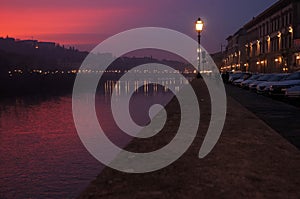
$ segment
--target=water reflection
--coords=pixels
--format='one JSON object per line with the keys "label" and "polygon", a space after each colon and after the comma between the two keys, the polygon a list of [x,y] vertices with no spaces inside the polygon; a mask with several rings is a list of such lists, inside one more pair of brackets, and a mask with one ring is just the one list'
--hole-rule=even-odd
{"label": "water reflection", "polygon": [[155,95],[158,93],[166,93],[170,91],[168,90],[174,90],[177,92],[179,92],[181,88],[185,85],[189,84],[190,79],[182,78],[178,79],[174,78],[169,78],[167,79],[159,79],[156,83],[152,83],[151,84],[152,80],[134,81],[123,81],[109,80],[104,83],[104,94],[107,96],[111,96],[112,93],[115,92],[117,97],[118,96],[127,95],[131,93],[131,92],[133,88],[134,93],[142,93],[145,95]]}
{"label": "water reflection", "polygon": [[0,198],[73,198],[77,196],[91,180],[100,172],[101,164],[92,158],[82,145],[77,135],[73,122],[70,97],[51,97],[47,99],[43,96],[34,96],[32,97],[17,98],[9,102],[1,101],[0,106],[1,113],[0,121]]}
{"label": "water reflection", "polygon": [[[71,96],[30,96],[0,101],[0,198],[75,198],[88,184],[92,180],[99,174],[103,166],[90,155],[86,150],[79,139],[74,124],[72,114],[72,101]],[[117,96],[128,95],[133,89],[135,92],[135,108],[143,111],[136,114],[133,118],[137,123],[145,123],[141,114],[146,115],[147,109],[150,105],[155,103],[159,100],[166,99],[165,102],[170,101],[170,92],[168,88],[175,88],[176,92],[182,88],[180,85],[188,84],[188,79],[161,79],[158,83],[150,84],[150,80],[120,82],[113,80],[109,80],[100,85],[100,91],[97,95],[96,105],[100,118],[99,122],[113,135],[112,139],[120,143],[124,140],[116,127],[112,122],[110,106],[110,97],[112,92],[116,92]],[[148,100],[148,104],[144,101]]]}

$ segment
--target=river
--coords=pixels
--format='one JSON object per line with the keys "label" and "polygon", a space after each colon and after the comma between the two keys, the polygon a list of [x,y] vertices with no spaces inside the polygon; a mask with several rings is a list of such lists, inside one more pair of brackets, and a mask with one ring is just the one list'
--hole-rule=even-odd
{"label": "river", "polygon": [[[4,99],[0,101],[0,187],[0,198],[17,198],[74,198],[100,173],[104,166],[91,156],[84,147],[77,134],[72,115],[72,99],[71,95],[57,96],[42,96],[36,95],[32,96]],[[112,139],[120,140],[120,144],[126,144],[129,140],[125,138],[121,140],[117,138],[119,130],[113,122],[111,117],[107,117],[110,111],[110,93],[114,88],[120,95],[128,93],[129,89],[126,82],[116,86],[113,81],[107,81],[103,87],[103,92],[98,93],[96,104],[99,120],[112,135]],[[167,103],[174,95],[165,89],[155,87],[155,85],[150,85],[146,88],[141,87],[134,97],[144,103],[146,99],[151,103],[157,99],[163,100],[163,103]],[[165,84],[172,85],[173,80],[166,80]],[[189,82],[180,80],[183,85]]]}

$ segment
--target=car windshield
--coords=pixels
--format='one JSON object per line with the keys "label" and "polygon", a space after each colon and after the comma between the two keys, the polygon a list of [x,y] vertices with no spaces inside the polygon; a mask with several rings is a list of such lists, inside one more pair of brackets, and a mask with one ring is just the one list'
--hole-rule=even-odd
{"label": "car windshield", "polygon": [[238,77],[236,78],[241,77],[243,76],[243,73],[237,73],[239,74],[234,74],[233,77]]}
{"label": "car windshield", "polygon": [[290,76],[285,79],[286,80],[300,80],[300,72],[296,72],[298,73],[294,73],[290,75]]}
{"label": "car windshield", "polygon": [[283,79],[284,78],[286,77],[283,75],[274,75],[276,76],[272,76],[268,81],[279,81]]}
{"label": "car windshield", "polygon": [[269,75],[263,75],[256,80],[261,81],[267,81],[268,80],[272,77],[274,76],[271,74],[267,74]]}
{"label": "car windshield", "polygon": [[261,76],[259,75],[254,75],[250,77],[249,80],[255,80],[259,78]]}
{"label": "car windshield", "polygon": [[236,75],[238,74],[231,74],[230,77],[234,77],[233,78],[238,76]]}

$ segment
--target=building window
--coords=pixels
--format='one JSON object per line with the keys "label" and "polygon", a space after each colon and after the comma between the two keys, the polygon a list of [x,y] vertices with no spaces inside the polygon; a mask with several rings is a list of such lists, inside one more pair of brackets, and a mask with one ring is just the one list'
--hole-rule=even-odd
{"label": "building window", "polygon": [[279,43],[280,39],[279,41],[280,38],[276,37],[277,38],[273,38],[271,41],[271,51],[274,52],[279,50]]}
{"label": "building window", "polygon": [[273,31],[273,20],[271,20],[270,23],[270,29],[272,33]]}
{"label": "building window", "polygon": [[272,38],[270,42],[270,49],[272,53],[274,50],[274,39]]}
{"label": "building window", "polygon": [[285,17],[285,26],[289,25],[288,18],[288,14],[286,14]]}
{"label": "building window", "polygon": [[293,13],[289,12],[288,17],[288,23],[289,25],[292,24],[292,14]]}
{"label": "building window", "polygon": [[291,48],[292,46],[292,39],[291,35],[288,35],[288,48]]}
{"label": "building window", "polygon": [[278,20],[279,25],[279,29],[281,29],[283,27],[282,18],[283,17],[279,17]]}
{"label": "building window", "polygon": [[270,42],[270,52],[273,52],[273,39],[271,39]]}

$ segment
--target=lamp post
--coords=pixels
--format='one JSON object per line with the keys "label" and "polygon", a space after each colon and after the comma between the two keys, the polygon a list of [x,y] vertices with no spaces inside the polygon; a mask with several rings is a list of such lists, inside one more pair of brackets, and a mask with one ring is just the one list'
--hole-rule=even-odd
{"label": "lamp post", "polygon": [[[198,50],[197,48],[198,56],[198,71],[197,78],[200,78],[201,76],[200,72],[201,68],[200,69],[201,65],[201,33],[203,29],[204,24],[200,17],[199,17],[197,21],[195,23],[195,28],[198,34]],[[203,70],[204,72],[204,69]]]}

